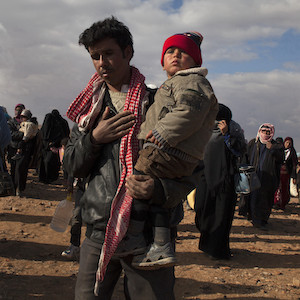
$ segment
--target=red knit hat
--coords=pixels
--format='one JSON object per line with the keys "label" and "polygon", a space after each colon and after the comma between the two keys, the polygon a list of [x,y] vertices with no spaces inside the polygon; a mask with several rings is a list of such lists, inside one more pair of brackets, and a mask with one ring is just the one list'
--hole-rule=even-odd
{"label": "red knit hat", "polygon": [[200,46],[203,39],[203,37],[200,33],[196,32],[184,32],[186,33],[176,34],[168,38],[165,42],[163,46],[161,61],[163,67],[163,63],[164,55],[168,48],[172,47],[176,47],[183,50],[192,57],[197,65],[201,66],[202,64],[202,59]]}
{"label": "red knit hat", "polygon": [[25,109],[25,105],[20,103],[16,105],[15,108],[15,109],[19,107],[23,110]]}

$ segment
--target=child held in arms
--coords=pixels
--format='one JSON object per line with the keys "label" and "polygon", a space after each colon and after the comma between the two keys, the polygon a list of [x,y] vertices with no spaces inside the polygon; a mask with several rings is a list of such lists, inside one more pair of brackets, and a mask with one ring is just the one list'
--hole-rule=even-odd
{"label": "child held in arms", "polygon": [[[178,178],[191,175],[196,167],[202,166],[203,155],[205,146],[210,138],[218,110],[218,103],[210,83],[205,77],[208,69],[201,67],[202,61],[200,46],[203,38],[199,32],[187,32],[173,35],[166,40],[163,46],[161,60],[162,68],[166,71],[168,79],[163,83],[155,94],[154,101],[147,112],[145,120],[141,127],[139,139],[144,140],[144,147],[140,152],[135,168],[135,174],[144,174],[149,175],[155,179],[160,178]],[[115,254],[121,257],[131,254],[136,255],[133,259],[132,265],[137,268],[144,269],[154,269],[171,266],[176,263],[176,259],[170,236],[170,220],[169,216],[170,208],[156,203],[155,196],[147,202],[134,198],[131,213],[131,217],[127,234],[121,242]],[[144,223],[149,217],[153,230],[153,243],[146,248],[146,243],[143,233]],[[177,207],[178,202],[171,206]]]}

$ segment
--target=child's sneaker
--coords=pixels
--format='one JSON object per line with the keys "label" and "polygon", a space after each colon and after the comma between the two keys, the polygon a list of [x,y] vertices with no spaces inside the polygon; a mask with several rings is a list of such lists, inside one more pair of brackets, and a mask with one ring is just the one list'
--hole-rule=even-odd
{"label": "child's sneaker", "polygon": [[167,243],[161,246],[154,242],[154,243],[150,245],[145,253],[134,257],[132,263],[132,264],[135,268],[142,269],[154,270],[157,269],[164,267],[170,267],[175,265],[177,261],[174,250],[170,242]]}
{"label": "child's sneaker", "polygon": [[142,232],[138,234],[137,235],[127,234],[119,244],[114,254],[114,257],[119,257],[117,258],[124,257],[130,255],[137,255],[143,253],[146,249],[146,244],[145,239]]}
{"label": "child's sneaker", "polygon": [[68,249],[67,249],[61,253],[61,257],[62,256],[68,259],[73,260],[79,260],[80,252],[80,247],[76,246],[75,246],[72,244],[71,244]]}

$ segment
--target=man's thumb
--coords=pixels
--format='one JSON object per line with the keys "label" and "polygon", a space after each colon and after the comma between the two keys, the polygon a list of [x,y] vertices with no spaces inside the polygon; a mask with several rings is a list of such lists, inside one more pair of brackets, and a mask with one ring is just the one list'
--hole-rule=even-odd
{"label": "man's thumb", "polygon": [[102,117],[103,120],[108,119],[110,112],[110,108],[107,106],[105,109],[103,114]]}

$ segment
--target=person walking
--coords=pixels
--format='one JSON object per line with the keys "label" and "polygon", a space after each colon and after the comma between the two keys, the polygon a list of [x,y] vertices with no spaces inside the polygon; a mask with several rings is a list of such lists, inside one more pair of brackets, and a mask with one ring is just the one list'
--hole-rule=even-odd
{"label": "person walking", "polygon": [[290,137],[286,137],[283,142],[284,148],[284,160],[281,166],[280,171],[280,183],[278,188],[276,191],[274,198],[274,209],[278,209],[285,210],[286,205],[290,202],[290,180],[292,179],[293,183],[296,184],[297,177],[296,173],[297,159],[297,154],[295,149],[293,145],[293,139]]}
{"label": "person walking", "polygon": [[[11,174],[15,189],[16,196],[22,197],[26,186],[27,179],[29,166],[33,153],[35,145],[35,136],[37,132],[38,124],[36,118],[32,116],[31,112],[29,110],[23,109],[21,113],[16,115],[19,116],[9,120],[8,124],[10,128],[12,136],[12,141],[10,145],[9,155],[9,159],[11,163]],[[22,104],[15,107],[18,108],[22,107]],[[21,148],[22,154],[18,152]],[[13,152],[15,154],[12,156]]]}
{"label": "person walking", "polygon": [[12,178],[15,178],[16,161],[11,159],[14,155],[16,155],[19,144],[22,141],[24,133],[18,130],[20,129],[21,117],[20,118],[21,113],[25,108],[24,104],[17,104],[15,107],[15,115],[14,117],[7,120],[7,123],[10,131],[11,137],[11,141],[7,148],[7,159],[10,165],[10,173]]}
{"label": "person walking", "polygon": [[260,188],[254,191],[247,197],[249,202],[248,211],[248,219],[252,220],[253,226],[260,229],[267,230],[268,221],[274,201],[274,195],[279,185],[280,177],[280,168],[284,158],[284,151],[281,145],[276,142],[273,138],[275,130],[274,126],[269,123],[263,123],[258,130],[257,137],[249,141],[245,158],[245,162],[255,167],[256,172],[260,180],[261,186]]}

